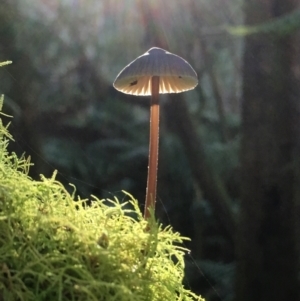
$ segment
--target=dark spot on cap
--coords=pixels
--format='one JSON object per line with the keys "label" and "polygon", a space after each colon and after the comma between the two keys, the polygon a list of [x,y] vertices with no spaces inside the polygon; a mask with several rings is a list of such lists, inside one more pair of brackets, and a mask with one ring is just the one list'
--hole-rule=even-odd
{"label": "dark spot on cap", "polygon": [[178,78],[182,78],[182,76],[178,76]]}
{"label": "dark spot on cap", "polygon": [[136,85],[138,81],[136,79],[134,82],[130,83],[130,86]]}

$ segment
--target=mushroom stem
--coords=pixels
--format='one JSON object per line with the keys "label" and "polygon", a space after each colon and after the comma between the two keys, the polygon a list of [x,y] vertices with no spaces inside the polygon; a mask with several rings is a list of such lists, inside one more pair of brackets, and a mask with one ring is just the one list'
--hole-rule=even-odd
{"label": "mushroom stem", "polygon": [[150,213],[149,208],[153,208],[155,211],[156,193],[157,179],[158,157],[159,135],[159,76],[153,76],[151,80],[151,98],[150,121],[150,131],[149,154],[148,177],[147,182],[146,197],[144,214],[144,218],[147,219],[150,217]]}

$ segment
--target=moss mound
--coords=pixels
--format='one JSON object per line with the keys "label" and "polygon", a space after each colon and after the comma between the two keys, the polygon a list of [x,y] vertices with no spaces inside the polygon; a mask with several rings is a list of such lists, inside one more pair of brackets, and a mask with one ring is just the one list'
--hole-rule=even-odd
{"label": "moss mound", "polygon": [[184,263],[183,257],[186,250],[180,246],[184,238],[169,227],[163,229],[153,218],[148,224],[143,218],[136,201],[131,197],[127,204],[121,204],[116,200],[100,200],[93,198],[92,205],[86,207],[85,200],[74,200],[74,194],[68,193],[61,183],[55,180],[55,174],[49,179],[42,177],[41,181],[34,181],[28,175],[30,163],[25,157],[19,158],[14,154],[7,151],[8,142],[12,138],[1,122],[0,127],[0,300],[8,301],[15,300],[48,300],[107,300],[133,301],[150,300],[203,300],[182,287]]}

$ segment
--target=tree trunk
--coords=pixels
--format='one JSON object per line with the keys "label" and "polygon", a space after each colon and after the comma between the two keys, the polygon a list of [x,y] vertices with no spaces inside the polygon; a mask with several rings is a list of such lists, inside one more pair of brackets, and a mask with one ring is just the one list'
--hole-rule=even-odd
{"label": "tree trunk", "polygon": [[[237,253],[236,301],[266,301],[299,300],[299,284],[297,279],[298,267],[298,260],[296,230],[296,204],[300,188],[297,169],[300,159],[299,143],[300,111],[299,88],[299,73],[296,81],[293,63],[293,58],[300,53],[296,48],[292,36],[277,37],[267,33],[262,34],[258,34],[246,36],[245,42],[243,87],[242,128],[243,135],[241,149],[242,179],[242,193],[240,218],[238,230]],[[282,1],[276,0],[248,0],[245,9],[245,17],[246,25],[256,25],[281,16],[293,10],[295,1],[291,0]]]}
{"label": "tree trunk", "polygon": [[236,226],[235,216],[231,208],[231,200],[221,179],[214,171],[207,160],[202,141],[197,132],[187,108],[184,98],[182,94],[174,94],[171,101],[169,101],[164,109],[165,119],[169,130],[170,130],[180,137],[185,149],[193,175],[197,184],[201,189],[205,198],[209,201],[219,222],[219,226],[221,227],[224,234],[229,240],[233,244],[235,236]]}

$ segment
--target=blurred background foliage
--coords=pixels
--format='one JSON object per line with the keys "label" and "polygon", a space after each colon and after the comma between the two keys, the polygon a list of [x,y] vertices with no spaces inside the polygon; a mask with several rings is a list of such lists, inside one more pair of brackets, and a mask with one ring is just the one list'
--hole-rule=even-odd
{"label": "blurred background foliage", "polygon": [[165,224],[171,224],[175,229],[192,238],[190,245],[192,257],[187,260],[187,284],[208,299],[232,300],[232,274],[234,263],[233,226],[240,193],[240,170],[239,157],[243,38],[232,35],[223,30],[224,26],[235,26],[243,23],[242,0],[203,0],[167,1],[149,0],[0,0],[0,61],[12,60],[13,64],[0,69],[0,93],[5,94],[5,111],[14,117],[10,128],[16,142],[10,146],[19,154],[25,153],[32,158],[31,176],[38,179],[40,174],[50,176],[54,169],[58,169],[58,179],[65,184],[74,183],[79,194],[84,197],[93,194],[100,198],[111,197],[115,195],[123,196],[120,190],[126,190],[136,197],[143,207],[145,194],[148,154],[149,98],[125,96],[113,89],[112,83],[119,71],[132,60],[154,46],[162,47],[185,58],[195,68],[199,78],[199,85],[195,90],[181,95],[162,96],[162,114],[158,182],[157,216]]}

